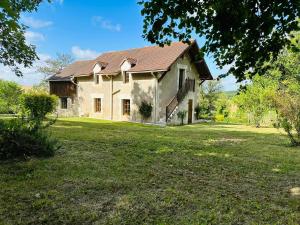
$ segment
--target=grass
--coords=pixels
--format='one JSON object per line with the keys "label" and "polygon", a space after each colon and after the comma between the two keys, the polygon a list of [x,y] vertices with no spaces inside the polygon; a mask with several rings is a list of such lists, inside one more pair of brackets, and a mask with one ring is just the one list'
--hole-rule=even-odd
{"label": "grass", "polygon": [[288,148],[288,140],[274,129],[268,128],[255,128],[239,125],[215,124],[201,124],[178,127],[160,127],[126,123],[74,118],[59,120],[52,128],[53,135],[60,139],[62,147],[53,158],[43,159],[34,159],[24,162],[2,162],[0,166],[0,224],[155,224],[300,224],[300,148]]}

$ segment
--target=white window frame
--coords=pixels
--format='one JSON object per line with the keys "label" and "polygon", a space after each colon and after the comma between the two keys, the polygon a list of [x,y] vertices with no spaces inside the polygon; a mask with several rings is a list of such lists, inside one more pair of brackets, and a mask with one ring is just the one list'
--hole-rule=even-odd
{"label": "white window frame", "polygon": [[121,95],[120,98],[120,103],[119,112],[120,118],[124,117],[126,115],[123,115],[123,100],[130,100],[130,113],[129,117],[131,116],[132,112],[132,99],[129,95],[128,97],[125,93],[125,95]]}

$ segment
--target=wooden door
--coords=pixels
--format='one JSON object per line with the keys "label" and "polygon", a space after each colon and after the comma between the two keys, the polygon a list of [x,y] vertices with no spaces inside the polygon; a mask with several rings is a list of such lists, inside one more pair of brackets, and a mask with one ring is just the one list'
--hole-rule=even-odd
{"label": "wooden door", "polygon": [[188,102],[188,124],[191,124],[192,123],[193,111],[193,100],[190,99]]}

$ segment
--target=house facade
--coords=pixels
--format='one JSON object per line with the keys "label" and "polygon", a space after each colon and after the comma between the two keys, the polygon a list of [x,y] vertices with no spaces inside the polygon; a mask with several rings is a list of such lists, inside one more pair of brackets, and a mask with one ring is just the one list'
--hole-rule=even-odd
{"label": "house facade", "polygon": [[[109,120],[124,121],[145,122],[159,124],[176,124],[180,122],[177,116],[177,112],[184,110],[187,114],[185,123],[195,123],[194,108],[199,104],[198,95],[200,85],[206,80],[213,79],[204,59],[198,58],[199,49],[195,40],[190,45],[179,42],[173,43],[169,46],[162,47],[154,46],[128,50],[104,53],[94,60],[78,61],[65,68],[59,73],[49,78],[50,89],[50,93],[57,95],[60,99],[59,105],[57,111],[60,116],[82,116]],[[139,113],[139,107],[142,101],[152,105],[152,112],[150,117],[145,121]]]}

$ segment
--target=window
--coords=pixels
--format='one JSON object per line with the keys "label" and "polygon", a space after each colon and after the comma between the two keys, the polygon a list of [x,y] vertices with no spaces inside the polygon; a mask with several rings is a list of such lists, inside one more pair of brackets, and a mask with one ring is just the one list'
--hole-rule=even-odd
{"label": "window", "polygon": [[183,85],[185,74],[185,69],[179,69],[179,78],[178,89],[181,89]]}
{"label": "window", "polygon": [[95,84],[99,84],[99,75],[96,75],[95,73],[94,78]]}
{"label": "window", "polygon": [[60,99],[61,105],[61,109],[67,109],[68,104],[67,97],[61,97]]}
{"label": "window", "polygon": [[123,102],[123,115],[130,115],[130,100],[126,99],[124,99]]}
{"label": "window", "polygon": [[95,112],[101,112],[101,98],[95,98],[94,100],[94,104]]}
{"label": "window", "polygon": [[124,72],[124,83],[129,83],[129,73]]}

